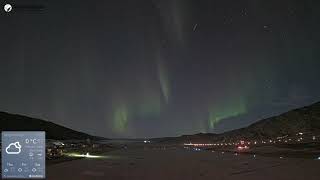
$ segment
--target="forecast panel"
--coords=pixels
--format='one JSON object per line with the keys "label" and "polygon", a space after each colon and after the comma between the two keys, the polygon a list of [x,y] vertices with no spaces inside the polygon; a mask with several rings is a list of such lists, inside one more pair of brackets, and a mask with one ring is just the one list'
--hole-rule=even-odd
{"label": "forecast panel", "polygon": [[41,179],[45,178],[45,131],[3,131],[2,134],[2,179],[11,178],[36,179]]}

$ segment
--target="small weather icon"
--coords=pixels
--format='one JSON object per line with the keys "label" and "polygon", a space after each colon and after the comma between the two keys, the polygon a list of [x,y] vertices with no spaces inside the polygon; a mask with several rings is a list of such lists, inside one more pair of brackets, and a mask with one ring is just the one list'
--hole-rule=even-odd
{"label": "small weather icon", "polygon": [[15,143],[10,143],[6,148],[6,153],[9,154],[19,154],[21,151],[21,146],[19,142],[13,142]]}

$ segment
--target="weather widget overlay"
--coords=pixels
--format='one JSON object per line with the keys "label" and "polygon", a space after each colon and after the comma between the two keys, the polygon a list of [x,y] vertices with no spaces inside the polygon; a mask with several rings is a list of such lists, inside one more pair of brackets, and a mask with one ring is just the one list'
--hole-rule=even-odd
{"label": "weather widget overlay", "polygon": [[35,179],[39,179],[45,178],[45,131],[3,131],[2,134],[2,178],[12,178]]}

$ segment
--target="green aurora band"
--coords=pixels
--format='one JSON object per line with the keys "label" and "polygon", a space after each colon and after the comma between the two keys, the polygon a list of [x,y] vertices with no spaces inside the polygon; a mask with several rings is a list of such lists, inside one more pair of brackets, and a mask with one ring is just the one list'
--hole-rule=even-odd
{"label": "green aurora band", "polygon": [[157,117],[160,115],[161,109],[160,95],[157,96],[150,93],[150,94],[146,95],[143,97],[141,97],[142,101],[138,102],[131,103],[124,103],[115,105],[116,108],[114,109],[113,116],[113,128],[114,132],[119,133],[123,133],[127,131],[129,127],[129,120],[135,120],[135,118],[133,117],[144,118],[148,117],[151,119],[155,119],[151,117]]}
{"label": "green aurora band", "polygon": [[219,122],[225,119],[234,117],[245,114],[247,112],[247,108],[246,103],[242,100],[240,100],[235,103],[221,106],[216,108],[211,108],[211,110],[209,110],[209,114],[208,123],[209,129],[214,129]]}
{"label": "green aurora band", "polygon": [[126,106],[124,105],[123,105],[119,106],[119,107],[115,109],[114,114],[114,125],[113,127],[115,131],[119,133],[123,132],[127,129],[128,123],[128,111]]}

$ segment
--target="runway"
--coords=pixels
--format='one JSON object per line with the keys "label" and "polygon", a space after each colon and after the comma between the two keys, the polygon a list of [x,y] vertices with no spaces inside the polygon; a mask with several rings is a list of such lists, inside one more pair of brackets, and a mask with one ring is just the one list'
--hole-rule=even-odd
{"label": "runway", "polygon": [[155,180],[174,179],[192,180],[196,179],[211,180],[226,180],[237,179],[252,180],[256,179],[263,180],[277,179],[282,180],[300,180],[304,179],[313,180],[318,180],[320,176],[320,161],[304,159],[295,159],[262,157],[250,155],[237,155],[230,153],[203,151],[198,152],[181,149],[167,150],[146,150],[142,148],[130,149],[124,150],[119,150],[107,153],[105,158],[99,159],[94,159],[86,158],[53,165],[47,167],[47,179],[52,180],[67,180],[71,179],[84,180],[106,180],[104,179],[119,180],[147,180],[151,179]]}

